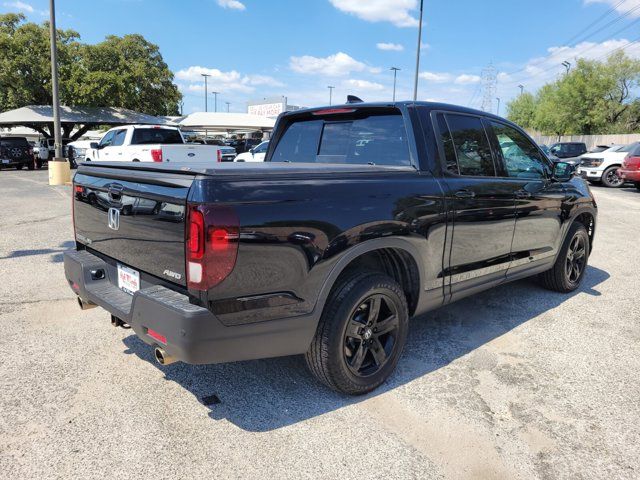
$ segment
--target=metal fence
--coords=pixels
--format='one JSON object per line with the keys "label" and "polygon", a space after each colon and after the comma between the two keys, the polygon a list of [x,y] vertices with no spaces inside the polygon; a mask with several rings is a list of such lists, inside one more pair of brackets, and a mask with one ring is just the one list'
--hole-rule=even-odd
{"label": "metal fence", "polygon": [[534,132],[529,132],[532,138],[539,144],[544,144],[548,146],[557,142],[584,142],[589,150],[590,149],[597,145],[608,145],[615,144],[624,145],[635,142],[640,141],[640,134],[623,134],[601,135],[575,135],[559,136],[555,135],[551,136],[544,135]]}

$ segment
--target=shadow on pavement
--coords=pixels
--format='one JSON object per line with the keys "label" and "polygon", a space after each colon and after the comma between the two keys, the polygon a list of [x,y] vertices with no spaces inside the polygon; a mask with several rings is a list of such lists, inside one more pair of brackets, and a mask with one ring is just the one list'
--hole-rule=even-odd
{"label": "shadow on pavement", "polygon": [[[274,430],[336,410],[401,386],[441,368],[533,318],[558,306],[575,295],[583,294],[600,296],[597,286],[609,278],[609,274],[602,270],[589,266],[581,289],[567,295],[544,290],[532,280],[524,280],[500,286],[415,318],[412,322],[405,351],[396,371],[385,385],[368,395],[360,397],[349,397],[334,392],[315,381],[307,370],[302,355],[228,364],[196,366],[178,363],[165,367],[158,366],[165,374],[165,379],[178,383],[210,408],[210,417],[217,420],[226,419],[244,430],[260,432]],[[151,348],[132,334],[123,340],[128,349],[125,353],[133,354],[156,365]]]}
{"label": "shadow on pavement", "polygon": [[51,254],[51,263],[59,263],[63,262],[63,253],[67,250],[75,247],[75,241],[65,241],[60,244],[58,248],[53,249],[51,248],[24,250],[17,250],[10,252],[8,256],[0,257],[2,259],[15,258]]}

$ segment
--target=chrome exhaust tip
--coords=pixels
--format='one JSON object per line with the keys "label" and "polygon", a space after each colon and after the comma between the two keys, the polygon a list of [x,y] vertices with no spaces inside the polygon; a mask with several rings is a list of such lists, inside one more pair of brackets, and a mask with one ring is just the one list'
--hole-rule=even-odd
{"label": "chrome exhaust tip", "polygon": [[98,305],[83,300],[83,299],[78,296],[77,299],[78,304],[81,310],[86,310],[90,309],[98,307],[96,306]]}
{"label": "chrome exhaust tip", "polygon": [[165,352],[162,348],[156,347],[154,350],[154,355],[157,362],[162,365],[168,365],[173,363],[177,361],[176,359]]}

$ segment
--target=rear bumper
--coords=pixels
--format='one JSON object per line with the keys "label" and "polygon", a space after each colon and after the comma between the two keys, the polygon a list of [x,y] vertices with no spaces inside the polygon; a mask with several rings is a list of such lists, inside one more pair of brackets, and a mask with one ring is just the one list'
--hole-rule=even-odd
{"label": "rear bumper", "polygon": [[[86,251],[69,251],[64,254],[65,275],[73,291],[84,301],[98,305],[131,326],[136,335],[147,344],[160,347],[177,360],[192,364],[220,363],[305,353],[315,332],[316,323],[308,316],[228,327],[222,324],[209,310],[190,303],[187,296],[161,285],[144,286],[132,296],[120,290],[116,285],[116,276],[113,268],[100,258]],[[149,328],[166,338],[166,344],[149,335]]]}
{"label": "rear bumper", "polygon": [[33,162],[33,158],[24,158],[16,159],[14,158],[0,157],[0,166],[8,166],[23,165],[27,165]]}
{"label": "rear bumper", "polygon": [[640,170],[628,170],[621,168],[617,170],[617,174],[622,178],[625,180],[633,182],[640,182]]}

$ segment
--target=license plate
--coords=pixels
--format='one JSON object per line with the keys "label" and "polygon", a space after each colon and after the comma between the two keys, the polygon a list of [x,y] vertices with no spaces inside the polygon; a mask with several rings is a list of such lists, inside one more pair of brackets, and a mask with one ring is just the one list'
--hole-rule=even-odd
{"label": "license plate", "polygon": [[10,163],[10,160],[9,159],[3,159],[0,161],[4,164],[6,164]]}
{"label": "license plate", "polygon": [[125,292],[132,295],[140,289],[140,279],[139,272],[137,271],[122,265],[117,265],[118,275],[118,287]]}

